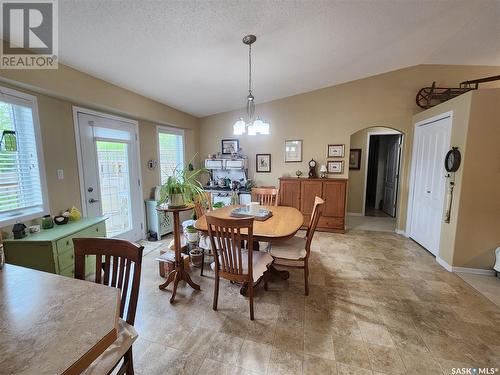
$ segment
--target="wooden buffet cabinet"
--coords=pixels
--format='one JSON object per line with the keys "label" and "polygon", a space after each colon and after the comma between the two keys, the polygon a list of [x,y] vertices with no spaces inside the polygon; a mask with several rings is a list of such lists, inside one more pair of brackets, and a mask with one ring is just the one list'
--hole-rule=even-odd
{"label": "wooden buffet cabinet", "polygon": [[327,178],[323,179],[293,178],[280,178],[280,205],[294,207],[301,211],[304,217],[304,226],[307,226],[311,215],[315,196],[319,196],[325,200],[325,206],[321,217],[318,224],[318,230],[331,232],[344,233],[345,229],[346,196],[347,186],[347,179],[331,179]]}

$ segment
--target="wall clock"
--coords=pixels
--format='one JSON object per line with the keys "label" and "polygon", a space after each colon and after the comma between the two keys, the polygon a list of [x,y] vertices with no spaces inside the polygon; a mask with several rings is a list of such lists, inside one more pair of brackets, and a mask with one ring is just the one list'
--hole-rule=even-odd
{"label": "wall clock", "polygon": [[445,168],[447,172],[456,172],[460,166],[461,160],[461,154],[457,147],[451,147],[453,148],[447,152],[445,159]]}

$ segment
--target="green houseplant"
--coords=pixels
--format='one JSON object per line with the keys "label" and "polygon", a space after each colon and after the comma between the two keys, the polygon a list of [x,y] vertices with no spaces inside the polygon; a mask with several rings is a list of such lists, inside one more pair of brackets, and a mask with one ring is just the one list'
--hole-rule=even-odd
{"label": "green houseplant", "polygon": [[173,170],[172,175],[168,177],[167,181],[161,187],[159,204],[167,204],[169,208],[182,207],[188,203],[192,202],[194,197],[202,193],[204,189],[202,184],[198,179],[201,175],[207,172],[207,170],[203,168],[190,170],[189,166],[193,162],[189,162],[183,169],[177,167]]}

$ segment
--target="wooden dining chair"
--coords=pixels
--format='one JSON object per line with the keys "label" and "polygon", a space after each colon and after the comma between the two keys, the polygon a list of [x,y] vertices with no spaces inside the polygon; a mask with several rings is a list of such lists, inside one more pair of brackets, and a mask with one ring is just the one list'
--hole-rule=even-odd
{"label": "wooden dining chair", "polygon": [[312,213],[306,233],[305,237],[295,236],[288,240],[281,243],[272,244],[269,252],[274,260],[274,265],[289,267],[294,268],[304,269],[305,296],[309,294],[308,278],[309,274],[308,262],[310,254],[312,241],[325,201],[316,195]]}
{"label": "wooden dining chair", "polygon": [[85,280],[85,262],[86,256],[96,256],[94,283],[101,284],[117,288],[121,291],[118,334],[117,340],[101,354],[83,374],[92,374],[111,373],[123,358],[123,362],[117,374],[134,375],[132,345],[137,337],[137,333],[133,327],[135,320],[140,283],[143,247],[124,240],[100,238],[74,238],[75,266],[75,278]]}
{"label": "wooden dining chair", "polygon": [[207,215],[206,217],[211,243],[215,253],[215,283],[213,305],[213,309],[217,310],[220,277],[234,282],[247,284],[250,309],[250,319],[254,321],[254,307],[253,303],[254,283],[263,277],[272,261],[272,257],[267,253],[243,249],[241,245],[243,237],[241,231],[246,228],[247,233],[248,249],[252,249],[253,243],[253,218],[229,219],[222,219]]}
{"label": "wooden dining chair", "polygon": [[274,187],[261,187],[259,188],[252,188],[251,193],[251,200],[255,202],[259,202],[262,206],[278,206],[279,200],[279,190]]}
{"label": "wooden dining chair", "polygon": [[[209,192],[203,192],[195,197],[194,202],[194,207],[196,218],[199,219],[207,213],[213,210],[212,201],[212,194]],[[207,235],[200,232],[200,239],[198,243],[199,248],[202,250],[202,261],[200,273],[200,276],[203,276],[205,260],[205,255],[213,256],[213,252],[211,250],[210,241]]]}
{"label": "wooden dining chair", "polygon": [[194,197],[195,211],[196,217],[199,218],[205,214],[205,213],[213,210],[212,200],[212,196],[211,192],[204,191]]}

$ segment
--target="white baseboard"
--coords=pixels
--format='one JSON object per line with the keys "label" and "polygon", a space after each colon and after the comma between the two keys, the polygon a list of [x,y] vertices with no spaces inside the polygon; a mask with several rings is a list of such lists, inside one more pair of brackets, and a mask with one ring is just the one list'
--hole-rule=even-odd
{"label": "white baseboard", "polygon": [[396,227],[395,232],[398,234],[408,238],[409,237],[407,233],[406,234],[405,230],[397,229]]}
{"label": "white baseboard", "polygon": [[347,216],[364,216],[364,214],[362,213],[351,212],[347,212]]}
{"label": "white baseboard", "polygon": [[459,267],[453,267],[453,272],[457,272],[464,273],[480,275],[489,276],[495,275],[495,271],[494,270],[480,269],[473,268]]}
{"label": "white baseboard", "polygon": [[449,265],[447,262],[438,256],[436,256],[436,260],[438,264],[439,264],[448,271],[451,272],[455,272],[471,274],[482,275],[487,276],[491,276],[495,274],[495,270],[480,269],[474,268],[458,267]]}
{"label": "white baseboard", "polygon": [[436,262],[439,264],[448,271],[451,272],[453,272],[453,267],[450,265],[438,255],[437,257],[436,255]]}

